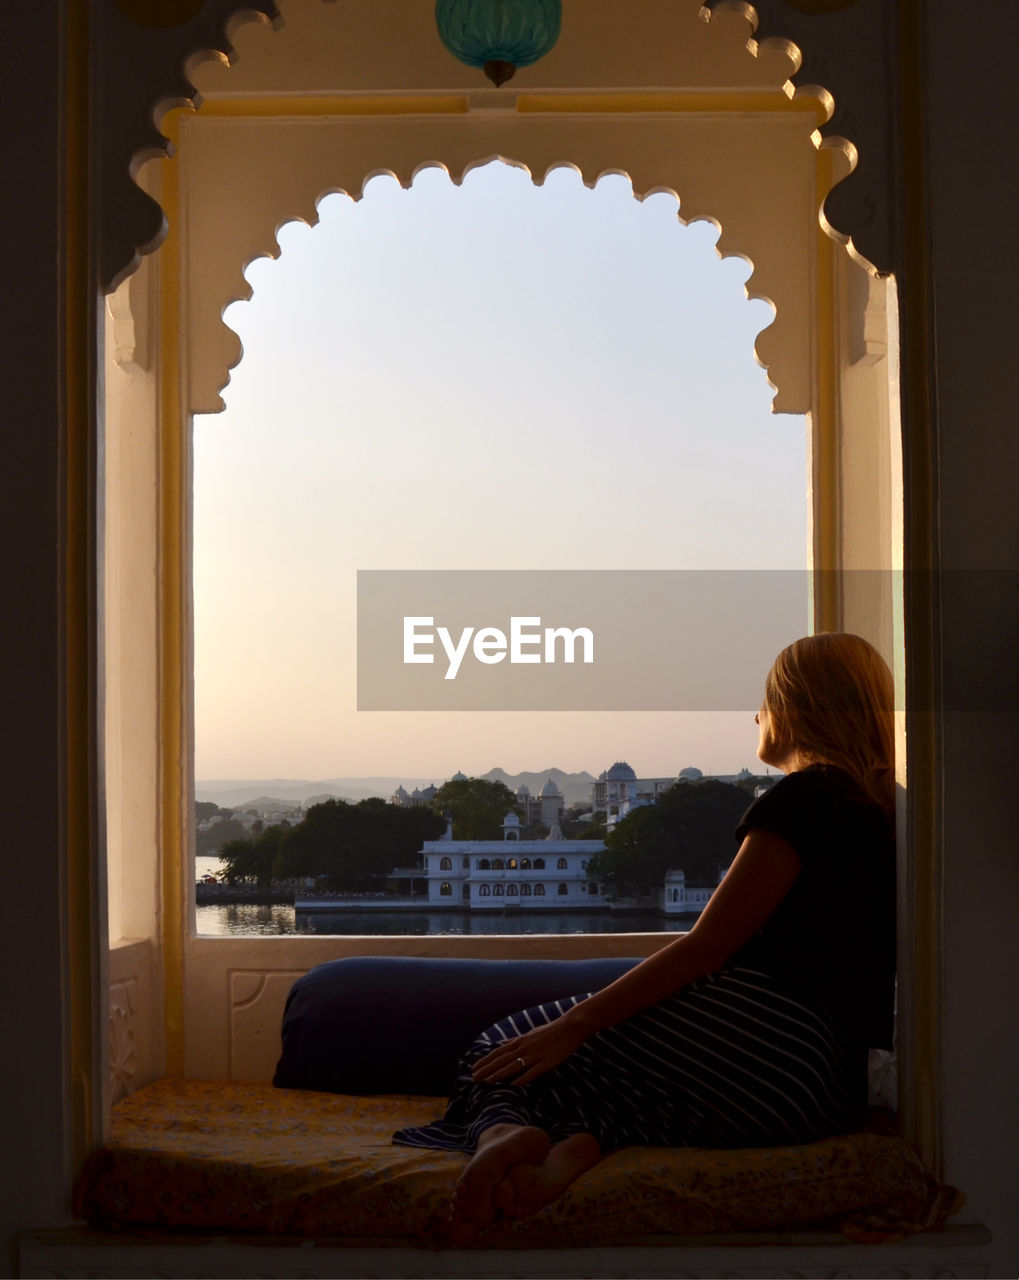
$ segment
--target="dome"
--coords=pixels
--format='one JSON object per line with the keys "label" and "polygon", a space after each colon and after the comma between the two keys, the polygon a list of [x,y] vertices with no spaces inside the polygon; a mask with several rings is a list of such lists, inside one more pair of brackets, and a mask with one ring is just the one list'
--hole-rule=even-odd
{"label": "dome", "polygon": [[402,785],[399,785],[394,793],[394,798],[398,797],[401,799],[409,798],[408,793]]}
{"label": "dome", "polygon": [[422,799],[432,799],[437,793],[437,788],[431,783],[428,787],[423,790],[420,794]]}
{"label": "dome", "polygon": [[416,787],[411,793],[410,799],[422,799],[422,792]]}
{"label": "dome", "polygon": [[516,796],[523,798],[527,798],[530,796],[530,792],[527,786],[522,783],[516,790]]}
{"label": "dome", "polygon": [[621,761],[617,761],[605,774],[606,780],[615,781],[625,781],[636,780],[636,773],[628,763]]}
{"label": "dome", "polygon": [[469,780],[467,776],[463,772],[457,771],[449,781],[465,781]]}
{"label": "dome", "polygon": [[520,826],[520,820],[517,814],[511,811],[506,816],[502,825],[505,827],[510,826]]}
{"label": "dome", "polygon": [[678,773],[678,778],[687,781],[697,781],[703,777],[703,772],[695,767],[690,766],[683,769]]}
{"label": "dome", "polygon": [[560,793],[559,789],[552,779],[549,779],[542,788],[540,794],[543,797],[558,797]]}

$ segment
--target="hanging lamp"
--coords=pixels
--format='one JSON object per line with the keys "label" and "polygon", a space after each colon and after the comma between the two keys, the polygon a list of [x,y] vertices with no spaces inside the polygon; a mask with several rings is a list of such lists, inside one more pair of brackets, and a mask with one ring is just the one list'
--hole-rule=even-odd
{"label": "hanging lamp", "polygon": [[444,47],[459,60],[469,66],[482,68],[487,76],[497,87],[512,77],[517,68],[532,64],[551,50],[559,36],[561,21],[561,0],[437,0],[435,12],[438,32]]}

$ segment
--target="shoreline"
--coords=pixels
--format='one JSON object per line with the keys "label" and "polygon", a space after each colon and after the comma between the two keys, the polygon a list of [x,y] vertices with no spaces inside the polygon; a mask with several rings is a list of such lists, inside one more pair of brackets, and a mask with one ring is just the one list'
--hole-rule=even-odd
{"label": "shoreline", "polygon": [[196,906],[265,905],[291,906],[299,914],[375,915],[380,913],[413,914],[437,913],[474,918],[502,918],[519,919],[540,918],[547,915],[592,916],[632,916],[665,919],[696,919],[699,912],[669,912],[654,904],[647,905],[602,903],[589,906],[570,906],[473,908],[459,904],[436,903],[425,899],[416,900],[375,898],[369,901],[333,901],[325,897],[305,895],[284,887],[259,890],[250,888],[203,884],[198,882],[195,891]]}

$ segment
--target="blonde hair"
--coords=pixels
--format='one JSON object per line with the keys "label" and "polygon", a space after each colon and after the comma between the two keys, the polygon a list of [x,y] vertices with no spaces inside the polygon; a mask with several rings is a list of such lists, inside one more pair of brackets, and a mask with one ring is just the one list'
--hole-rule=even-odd
{"label": "blonde hair", "polygon": [[843,769],[855,779],[866,795],[891,816],[894,805],[894,691],[890,669],[875,648],[862,637],[847,633],[822,633],[797,640],[778,655],[766,679],[764,703],[768,718],[768,746],[780,757],[797,756],[802,763],[827,763]]}

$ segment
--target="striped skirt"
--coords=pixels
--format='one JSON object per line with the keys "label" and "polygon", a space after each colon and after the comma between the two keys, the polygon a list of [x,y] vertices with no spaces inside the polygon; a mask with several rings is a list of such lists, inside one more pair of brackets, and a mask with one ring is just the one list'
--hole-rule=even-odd
{"label": "striped skirt", "polygon": [[589,995],[569,997],[513,1014],[483,1032],[462,1059],[445,1117],[427,1126],[399,1130],[392,1141],[404,1145],[473,1151],[483,1130],[498,1123],[537,1125],[556,1142],[581,1131],[593,1134],[605,1152],[628,1145],[692,1146],[721,1148],[791,1145],[859,1128],[867,1098],[867,1052],[851,1045],[827,1017],[786,994],[770,976],[745,968],[731,968],[704,976],[654,1006],[591,1036],[563,1064],[523,1087],[474,1083],[471,1074],[474,1064],[499,1043],[557,1018]]}

